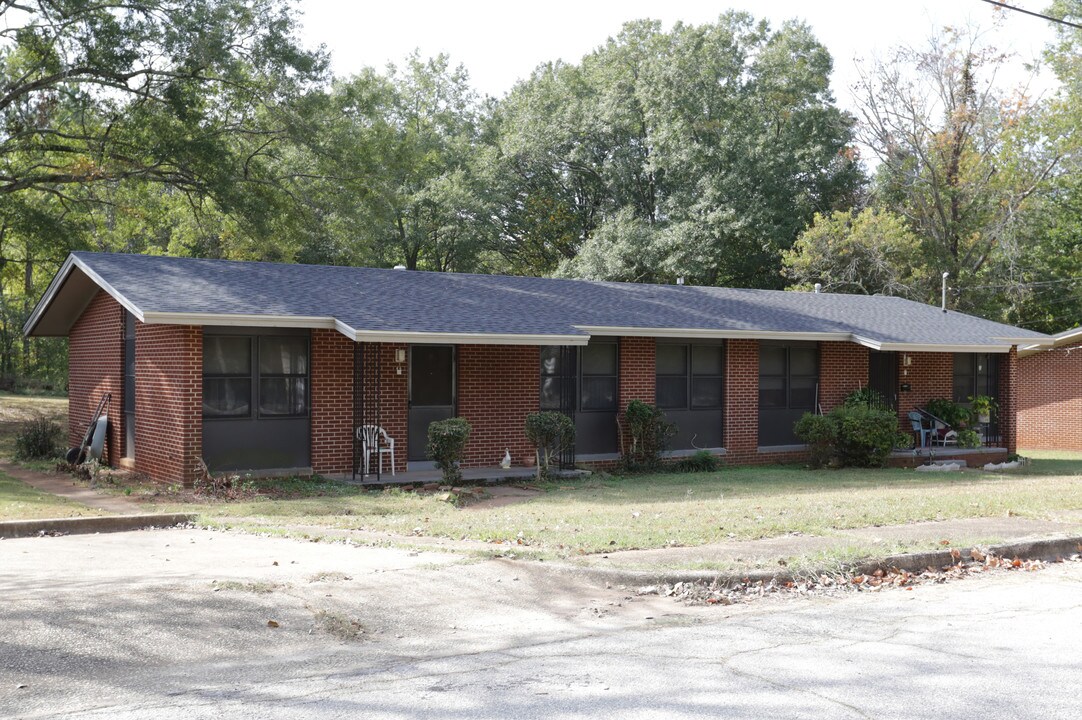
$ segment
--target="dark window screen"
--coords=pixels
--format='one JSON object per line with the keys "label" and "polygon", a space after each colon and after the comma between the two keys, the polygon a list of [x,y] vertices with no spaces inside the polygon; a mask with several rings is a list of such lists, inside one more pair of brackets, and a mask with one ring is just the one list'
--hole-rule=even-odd
{"label": "dark window screen", "polygon": [[685,409],[688,403],[687,370],[687,345],[658,344],[656,351],[656,393],[657,407],[665,409]]}
{"label": "dark window screen", "polygon": [[203,413],[205,417],[228,418],[250,417],[251,413],[252,391],[252,338],[244,337],[205,335],[203,343],[204,350],[203,365]]}
{"label": "dark window screen", "polygon": [[580,408],[585,411],[594,410],[615,410],[617,406],[618,376],[618,358],[617,345],[613,343],[600,342],[589,344],[581,349]]}

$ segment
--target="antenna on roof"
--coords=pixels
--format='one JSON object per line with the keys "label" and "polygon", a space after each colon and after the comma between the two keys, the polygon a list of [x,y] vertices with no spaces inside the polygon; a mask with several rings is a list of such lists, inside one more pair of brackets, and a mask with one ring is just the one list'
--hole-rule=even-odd
{"label": "antenna on roof", "polygon": [[684,278],[685,277],[681,276],[676,279],[676,283],[679,287],[680,286],[684,285]]}
{"label": "antenna on roof", "polygon": [[947,281],[949,276],[949,272],[942,272],[942,312],[945,313],[947,312]]}
{"label": "antenna on roof", "polygon": [[820,294],[822,290],[822,284],[820,283],[815,283],[814,286],[813,292],[816,294]]}

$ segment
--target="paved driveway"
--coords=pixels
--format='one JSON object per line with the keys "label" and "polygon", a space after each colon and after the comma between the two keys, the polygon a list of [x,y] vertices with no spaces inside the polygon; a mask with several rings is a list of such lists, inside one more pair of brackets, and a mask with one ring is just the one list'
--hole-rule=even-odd
{"label": "paved driveway", "polygon": [[688,607],[658,596],[639,597],[532,564],[471,560],[446,554],[351,547],[193,530],[0,541],[0,717],[145,718],[671,718],[675,717],[1078,718],[1082,713],[1076,685],[1082,660],[1082,564],[1055,565],[1037,572],[996,573],[945,584],[837,597],[768,599],[748,606]]}

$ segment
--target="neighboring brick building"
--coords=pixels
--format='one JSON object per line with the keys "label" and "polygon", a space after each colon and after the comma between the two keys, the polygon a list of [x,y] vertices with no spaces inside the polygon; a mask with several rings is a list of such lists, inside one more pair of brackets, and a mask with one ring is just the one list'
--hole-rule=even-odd
{"label": "neighboring brick building", "polygon": [[646,285],[78,253],[68,258],[26,325],[26,333],[70,337],[70,439],[76,443],[102,395],[111,394],[105,460],[163,481],[192,482],[202,459],[212,471],[351,473],[359,467],[358,428],[378,425],[394,442],[394,455],[382,459],[382,473],[425,467],[426,430],[433,420],[460,415],[473,425],[463,465],[492,468],[509,452],[514,466],[534,461],[524,430],[525,416],[540,409],[565,411],[575,418],[577,461],[613,463],[629,439],[619,437],[617,420],[633,399],[658,405],[680,429],[671,449],[676,456],[703,449],[722,454],[731,465],[800,460],[804,451],[792,434],[792,423],[807,411],[828,411],[855,390],[871,385],[896,404],[901,428],[908,429],[906,412],[931,400],[975,388],[1000,397],[1000,438],[1006,451],[1026,432],[1030,394],[1018,386],[1016,346],[1043,342],[1046,336],[894,298]]}
{"label": "neighboring brick building", "polygon": [[1020,380],[1017,391],[1017,421],[1018,447],[1025,449],[1050,449],[1082,451],[1082,327],[1056,334],[1054,345],[1049,348],[1034,348],[1019,350],[1018,369]]}

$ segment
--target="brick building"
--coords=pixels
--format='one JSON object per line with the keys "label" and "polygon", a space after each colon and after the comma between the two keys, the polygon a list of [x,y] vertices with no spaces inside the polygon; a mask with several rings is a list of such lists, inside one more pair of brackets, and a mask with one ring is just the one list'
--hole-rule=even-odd
{"label": "brick building", "polygon": [[160,480],[191,482],[201,459],[214,471],[351,473],[361,465],[356,428],[379,425],[395,443],[394,472],[427,467],[424,449],[429,422],[458,415],[473,425],[464,466],[492,467],[510,451],[513,465],[529,465],[534,458],[524,432],[525,416],[544,408],[571,414],[576,426],[575,462],[608,464],[620,456],[617,417],[635,398],[658,405],[679,428],[670,452],[677,456],[706,448],[735,465],[800,460],[803,450],[792,433],[792,423],[808,410],[828,411],[855,389],[872,386],[892,401],[906,430],[906,413],[933,398],[989,393],[998,397],[1000,454],[1016,449],[1018,347],[1050,341],[1044,335],[896,298],[241,262],[74,252],[59,271],[23,330],[30,334],[70,337],[70,438],[75,444],[102,395],[111,393],[106,460]]}
{"label": "brick building", "polygon": [[1054,342],[1051,347],[1030,347],[1019,350],[1019,375],[1018,446],[1025,449],[1050,449],[1082,451],[1082,328],[1076,328],[1053,336]]}

